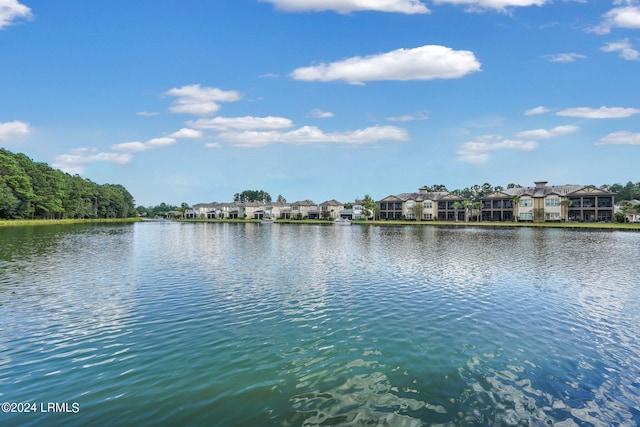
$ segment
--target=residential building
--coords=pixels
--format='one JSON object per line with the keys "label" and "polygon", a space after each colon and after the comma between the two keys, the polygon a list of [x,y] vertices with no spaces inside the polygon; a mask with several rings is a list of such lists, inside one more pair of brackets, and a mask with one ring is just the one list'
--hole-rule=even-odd
{"label": "residential building", "polygon": [[429,192],[424,186],[416,193],[403,193],[396,195],[390,195],[379,201],[380,211],[380,219],[410,219],[431,220],[448,220],[453,221],[457,219],[465,221],[465,210],[457,207],[456,202],[462,203],[464,199],[448,192]]}
{"label": "residential building", "polygon": [[334,199],[323,202],[319,205],[319,209],[320,219],[330,219],[328,218],[335,219],[340,218],[340,212],[344,210],[345,208],[343,203],[341,203]]}
{"label": "residential building", "polygon": [[614,193],[591,186],[571,185],[548,186],[546,181],[535,182],[535,187],[526,187],[512,188],[494,192],[482,198],[481,220],[486,221],[511,221],[517,218],[522,221],[554,221],[607,222],[613,221],[614,215]]}
{"label": "residential building", "polygon": [[291,204],[291,215],[292,219],[319,219],[319,214],[318,207],[313,201],[309,200],[305,200],[301,201],[298,201]]}

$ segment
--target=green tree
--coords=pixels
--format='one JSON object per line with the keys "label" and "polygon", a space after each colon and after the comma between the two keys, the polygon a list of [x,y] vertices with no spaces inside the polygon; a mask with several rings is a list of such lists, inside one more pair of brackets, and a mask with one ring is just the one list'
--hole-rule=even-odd
{"label": "green tree", "polygon": [[514,217],[516,222],[518,222],[519,212],[520,195],[516,194],[514,194],[511,199],[513,207]]}
{"label": "green tree", "polygon": [[564,221],[567,222],[569,221],[569,208],[572,204],[572,201],[569,199],[564,198],[566,199],[561,200],[560,205],[563,207],[565,215],[564,216]]}
{"label": "green tree", "polygon": [[375,215],[377,204],[371,197],[369,194],[365,194],[364,198],[362,199],[363,213],[366,219],[372,218],[372,216],[375,221]]}
{"label": "green tree", "polygon": [[267,203],[272,201],[271,196],[266,192],[262,190],[244,190],[243,192],[234,194],[233,200],[236,202],[251,202],[256,201],[263,202]]}
{"label": "green tree", "polygon": [[458,201],[457,201],[453,203],[454,212],[455,216],[455,221],[458,222],[458,212],[459,210],[464,208],[464,204],[462,202]]}

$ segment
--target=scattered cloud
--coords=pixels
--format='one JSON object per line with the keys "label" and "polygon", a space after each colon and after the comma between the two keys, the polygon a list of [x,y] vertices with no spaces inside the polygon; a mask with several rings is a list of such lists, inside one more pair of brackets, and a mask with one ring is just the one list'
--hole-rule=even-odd
{"label": "scattered cloud", "polygon": [[605,52],[618,52],[621,58],[628,60],[640,60],[640,52],[633,47],[628,38],[614,42],[608,43],[600,49]]}
{"label": "scattered cloud", "polygon": [[540,106],[524,111],[524,115],[528,116],[535,115],[539,115],[544,114],[550,112],[550,109],[546,107],[542,106]]}
{"label": "scattered cloud", "polygon": [[312,12],[333,11],[342,14],[347,14],[352,12],[365,11],[391,12],[409,14],[421,14],[430,13],[429,9],[421,2],[417,0],[312,0],[260,0],[258,1],[271,3],[278,9],[289,12]]}
{"label": "scattered cloud", "polygon": [[159,138],[154,138],[144,142],[135,141],[117,144],[111,146],[112,149],[117,151],[138,152],[150,150],[159,148],[175,144],[177,142],[175,138],[169,137],[161,137]]}
{"label": "scattered cloud", "polygon": [[406,122],[420,120],[428,120],[429,118],[428,114],[425,112],[419,112],[415,114],[410,114],[398,116],[385,117],[385,120],[395,122]]}
{"label": "scattered cloud", "polygon": [[632,4],[632,2],[628,2],[629,4],[625,6],[613,8],[603,16],[600,24],[589,31],[602,35],[610,33],[613,28],[640,29],[640,6]]}
{"label": "scattered cloud", "polygon": [[494,135],[485,135],[468,142],[463,143],[460,147],[457,153],[460,160],[467,163],[478,164],[486,163],[490,158],[490,156],[493,152],[503,150],[529,151],[534,150],[537,146],[537,142],[533,141],[510,140]]}
{"label": "scattered cloud", "polygon": [[508,8],[515,7],[544,6],[543,5],[549,2],[549,0],[435,0],[434,4],[448,4],[468,6],[468,11],[473,12],[479,12],[484,10],[491,9],[503,12],[507,12]]}
{"label": "scattered cloud", "polygon": [[14,21],[21,18],[25,19],[29,19],[33,16],[30,8],[22,4],[16,0],[0,0],[0,30],[7,26],[11,25]]}
{"label": "scattered cloud", "polygon": [[219,139],[240,147],[257,147],[277,143],[300,145],[323,143],[364,144],[383,141],[406,141],[410,139],[407,130],[392,126],[376,126],[353,131],[326,133],[315,126],[304,126],[298,129],[289,132],[275,131],[250,131],[224,132],[218,135]]}
{"label": "scattered cloud", "polygon": [[416,48],[408,49],[400,49],[385,53],[363,57],[354,57],[331,63],[299,68],[290,73],[295,80],[328,82],[326,81],[344,80],[352,84],[363,84],[368,81],[394,80],[399,81],[445,79],[460,78],[470,73],[480,71],[481,65],[472,52],[461,50],[457,51],[445,46],[433,45],[427,45]]}
{"label": "scattered cloud", "polygon": [[538,129],[525,131],[517,133],[516,135],[518,138],[538,140],[543,139],[547,139],[555,137],[574,133],[580,130],[579,126],[569,125],[559,126],[553,128],[549,130],[545,129]]}
{"label": "scattered cloud", "polygon": [[213,142],[211,143],[207,143],[206,142],[205,147],[210,148],[221,148],[223,145],[217,142]]}
{"label": "scattered cloud", "polygon": [[308,115],[308,117],[317,118],[329,118],[334,117],[334,114],[331,112],[324,111],[320,109],[313,109]]}
{"label": "scattered cloud", "polygon": [[56,156],[53,163],[53,167],[57,168],[65,172],[72,174],[79,174],[83,172],[86,165],[93,163],[100,163],[127,164],[132,160],[133,156],[129,153],[118,153],[100,152],[94,148],[79,148],[68,151],[68,153]]}
{"label": "scattered cloud", "polygon": [[141,116],[146,117],[151,117],[159,115],[159,113],[157,112],[139,111],[141,112],[138,112],[135,114]]}
{"label": "scattered cloud", "polygon": [[182,139],[198,139],[202,137],[203,135],[202,131],[194,129],[187,128],[183,128],[169,135],[169,138]]}
{"label": "scattered cloud", "polygon": [[598,145],[640,145],[640,133],[634,133],[626,131],[620,131],[618,132],[610,133],[595,143]]}
{"label": "scattered cloud", "polygon": [[261,75],[260,74],[259,78],[275,78],[279,77],[279,75],[275,73],[266,73]]}
{"label": "scattered cloud", "polygon": [[578,59],[583,59],[588,57],[582,54],[574,53],[559,53],[557,54],[546,55],[545,58],[547,58],[549,62],[554,62],[567,63],[574,62]]}
{"label": "scattered cloud", "polygon": [[0,141],[9,140],[23,137],[27,135],[31,132],[31,129],[27,123],[20,121],[13,121],[9,122],[0,123]]}
{"label": "scattered cloud", "polygon": [[640,114],[640,109],[634,108],[612,107],[605,107],[596,108],[583,107],[571,108],[559,111],[556,114],[560,116],[573,117],[577,118],[598,119],[621,118],[625,118],[636,114]]}
{"label": "scattered cloud", "polygon": [[184,113],[202,116],[210,115],[218,111],[220,107],[219,102],[233,102],[241,99],[241,95],[236,91],[225,91],[217,88],[207,87],[202,87],[198,84],[171,89],[164,94],[166,95],[178,97],[169,110],[174,113]]}
{"label": "scattered cloud", "polygon": [[289,119],[281,117],[274,117],[270,116],[264,117],[253,117],[249,116],[228,118],[230,117],[220,117],[210,118],[212,119],[200,119],[193,121],[188,121],[187,125],[194,128],[199,129],[220,131],[237,130],[267,130],[289,128],[293,126],[293,122]]}

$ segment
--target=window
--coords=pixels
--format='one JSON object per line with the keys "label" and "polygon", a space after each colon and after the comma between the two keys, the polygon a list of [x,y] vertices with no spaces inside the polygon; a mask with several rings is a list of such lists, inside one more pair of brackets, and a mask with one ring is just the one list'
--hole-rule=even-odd
{"label": "window", "polygon": [[520,220],[526,221],[527,220],[533,220],[532,213],[521,213],[520,216]]}
{"label": "window", "polygon": [[432,209],[433,205],[432,207],[432,202],[430,201],[428,201],[423,203],[424,208]]}
{"label": "window", "polygon": [[545,201],[545,206],[549,207],[558,206],[560,205],[560,199],[558,198],[546,198]]}
{"label": "window", "polygon": [[424,216],[423,216],[425,220],[432,220],[433,218],[432,214],[430,213],[426,213],[428,214],[424,214]]}
{"label": "window", "polygon": [[551,221],[556,220],[560,220],[560,213],[558,212],[547,212],[549,213],[545,213],[545,220],[549,220]]}
{"label": "window", "polygon": [[519,206],[522,207],[531,207],[532,205],[532,199],[521,199],[519,203]]}

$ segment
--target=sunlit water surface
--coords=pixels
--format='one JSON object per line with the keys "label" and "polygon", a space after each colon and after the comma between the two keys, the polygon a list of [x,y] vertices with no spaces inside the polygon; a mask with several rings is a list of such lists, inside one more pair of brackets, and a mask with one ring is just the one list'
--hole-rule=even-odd
{"label": "sunlit water surface", "polygon": [[157,425],[278,426],[323,425],[457,426],[632,426],[640,423],[640,233],[517,228],[513,229],[232,224],[186,224],[162,222],[125,225],[26,227],[0,229],[0,401],[77,403],[77,412],[0,413],[0,424],[63,426],[108,425],[128,426]]}

